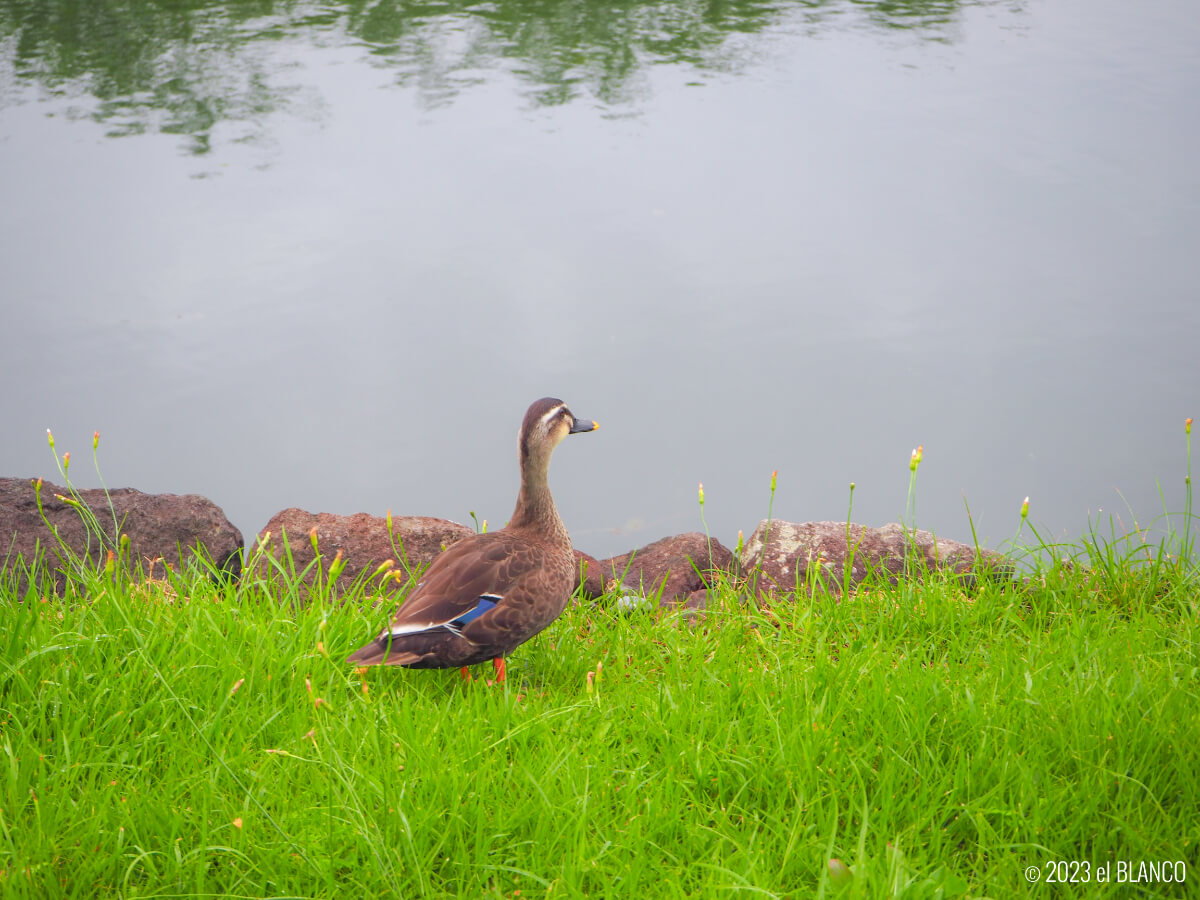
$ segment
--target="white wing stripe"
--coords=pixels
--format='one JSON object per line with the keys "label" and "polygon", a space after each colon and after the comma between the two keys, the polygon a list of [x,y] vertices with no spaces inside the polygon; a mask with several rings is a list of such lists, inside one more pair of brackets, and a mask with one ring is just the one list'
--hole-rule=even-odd
{"label": "white wing stripe", "polygon": [[[444,628],[461,637],[460,622],[465,619],[469,621],[479,615],[478,609],[485,604],[481,602],[471,610],[446,622],[432,623],[408,623],[391,627],[381,633],[380,638],[395,637],[411,634],[416,634],[434,630],[440,628]],[[493,594],[481,594],[479,600],[487,603],[486,611],[492,608],[503,599],[501,595]]]}

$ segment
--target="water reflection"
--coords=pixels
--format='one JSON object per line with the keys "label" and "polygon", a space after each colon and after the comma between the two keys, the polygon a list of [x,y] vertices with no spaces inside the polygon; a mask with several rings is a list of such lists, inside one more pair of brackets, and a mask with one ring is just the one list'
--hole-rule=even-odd
{"label": "water reflection", "polygon": [[703,72],[737,72],[754,54],[746,39],[787,21],[818,30],[833,22],[845,28],[849,16],[872,27],[909,30],[945,41],[961,4],[956,0],[801,0],[665,0],[661,2],[526,0],[407,2],[400,0],[354,0],[324,3],[264,0],[95,3],[90,0],[0,0],[0,105],[11,102],[25,84],[79,101],[87,109],[77,113],[107,124],[111,137],[153,131],[187,136],[192,153],[207,154],[219,123],[236,125],[232,139],[262,138],[264,117],[283,110],[305,115],[320,109],[320,98],[289,82],[289,69],[276,52],[288,43],[364,47],[373,62],[394,72],[397,83],[415,89],[422,103],[436,108],[500,71],[513,75],[534,105],[561,105],[583,97],[614,107],[635,105],[644,89],[639,77],[646,67],[661,64],[685,65]]}

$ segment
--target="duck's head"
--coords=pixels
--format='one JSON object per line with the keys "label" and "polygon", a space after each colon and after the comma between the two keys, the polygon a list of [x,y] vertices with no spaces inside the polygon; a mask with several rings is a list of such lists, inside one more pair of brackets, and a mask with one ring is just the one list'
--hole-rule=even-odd
{"label": "duck's head", "polygon": [[576,418],[561,400],[553,398],[543,398],[531,404],[524,418],[519,435],[519,442],[522,460],[540,457],[547,458],[556,446],[569,434],[592,431],[599,427],[595,421]]}

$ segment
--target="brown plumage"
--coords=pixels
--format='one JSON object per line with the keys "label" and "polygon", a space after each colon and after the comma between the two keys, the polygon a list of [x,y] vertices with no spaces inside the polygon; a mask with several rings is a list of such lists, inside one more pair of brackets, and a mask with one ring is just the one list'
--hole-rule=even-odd
{"label": "brown plumage", "polygon": [[595,430],[596,422],[577,419],[559,399],[544,398],[529,406],[519,433],[521,488],[510,523],[500,531],[472,536],[455,543],[437,558],[388,625],[377,638],[350,655],[347,661],[359,666],[384,664],[420,668],[463,667],[493,659],[500,680],[504,677],[503,656],[547,627],[565,608],[575,583],[572,543],[555,507],[547,479],[550,457],[556,445],[569,434]]}

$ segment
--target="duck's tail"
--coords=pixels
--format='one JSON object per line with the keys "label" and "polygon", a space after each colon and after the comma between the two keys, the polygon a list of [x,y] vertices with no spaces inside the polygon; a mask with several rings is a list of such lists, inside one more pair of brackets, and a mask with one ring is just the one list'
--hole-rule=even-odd
{"label": "duck's tail", "polygon": [[422,668],[451,668],[463,665],[465,659],[476,655],[474,648],[455,632],[444,627],[439,627],[417,632],[397,635],[386,630],[375,639],[347,657],[347,663],[356,666],[389,665]]}
{"label": "duck's tail", "polygon": [[403,650],[386,635],[373,641],[359,649],[346,658],[346,663],[356,666],[389,665],[407,666],[417,662],[421,659],[421,654]]}

